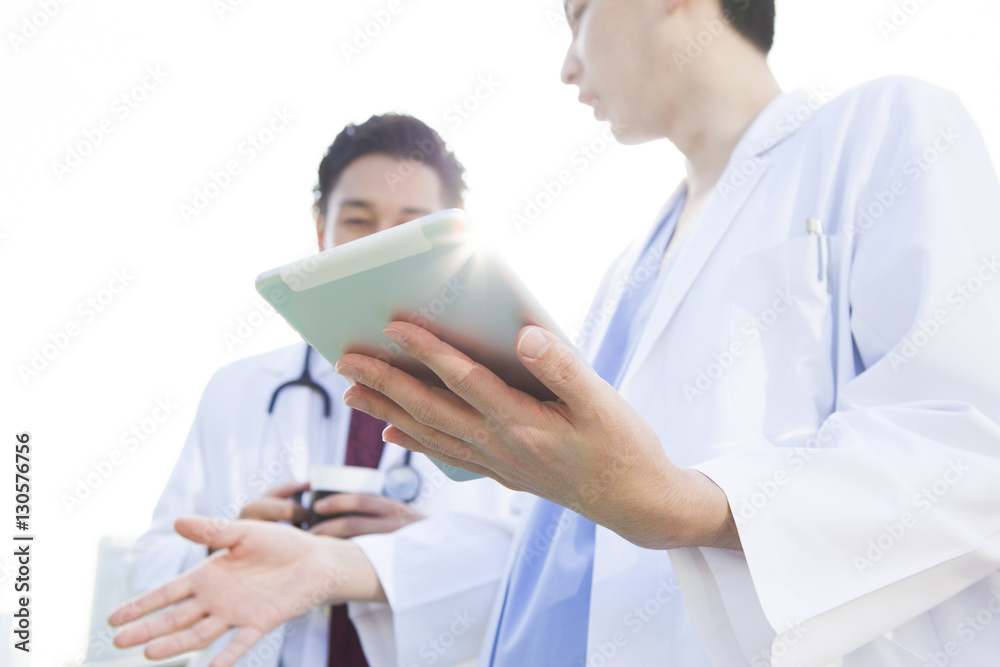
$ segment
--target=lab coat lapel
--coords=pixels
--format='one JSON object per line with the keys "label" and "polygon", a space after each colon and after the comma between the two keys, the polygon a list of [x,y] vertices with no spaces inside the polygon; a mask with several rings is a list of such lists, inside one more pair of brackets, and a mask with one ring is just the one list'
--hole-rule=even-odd
{"label": "lab coat lapel", "polygon": [[674,314],[723,237],[770,166],[772,150],[796,132],[799,125],[782,123],[780,119],[792,109],[804,105],[807,96],[804,91],[796,91],[777,98],[758,116],[738,144],[700,220],[690,233],[678,255],[674,266],[667,277],[619,386],[624,388],[640,368],[671,320]]}
{"label": "lab coat lapel", "polygon": [[658,296],[621,384],[625,386],[650,352],[712,253],[766,170],[769,163],[765,156],[764,162],[752,177],[727,200],[723,201],[716,192],[704,213],[702,219],[690,234]]}
{"label": "lab coat lapel", "polygon": [[625,284],[643,252],[657,231],[660,222],[672,209],[686,186],[683,182],[677,188],[656,216],[655,221],[645,233],[633,242],[611,267],[611,273],[601,286],[586,317],[584,328],[591,322],[597,323],[589,333],[581,336],[577,343],[580,352],[588,361],[592,360],[601,346],[615,311],[618,307],[625,290],[620,287]]}

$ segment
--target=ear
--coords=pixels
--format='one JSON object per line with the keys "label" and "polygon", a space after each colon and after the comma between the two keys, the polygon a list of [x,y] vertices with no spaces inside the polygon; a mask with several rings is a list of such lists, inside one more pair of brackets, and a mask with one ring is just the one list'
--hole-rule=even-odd
{"label": "ear", "polygon": [[316,225],[317,241],[320,252],[325,248],[326,216],[314,207],[313,214],[314,220]]}

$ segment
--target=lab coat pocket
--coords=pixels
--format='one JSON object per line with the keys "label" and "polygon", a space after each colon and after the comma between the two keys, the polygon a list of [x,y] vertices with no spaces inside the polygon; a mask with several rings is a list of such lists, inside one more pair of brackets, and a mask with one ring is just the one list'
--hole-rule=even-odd
{"label": "lab coat pocket", "polygon": [[830,258],[828,240],[825,235],[806,235],[742,257],[734,271],[731,289],[730,349],[734,359],[729,377],[733,400],[737,411],[750,428],[779,445],[802,446],[832,410],[834,405],[833,318],[828,272]]}

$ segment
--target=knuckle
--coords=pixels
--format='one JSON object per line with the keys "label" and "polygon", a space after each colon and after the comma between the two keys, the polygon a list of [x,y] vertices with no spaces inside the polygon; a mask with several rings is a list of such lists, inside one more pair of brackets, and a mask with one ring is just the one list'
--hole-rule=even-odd
{"label": "knuckle", "polygon": [[361,527],[361,517],[355,516],[348,516],[343,518],[343,533],[348,536],[359,534]]}
{"label": "knuckle", "polygon": [[202,624],[198,623],[191,630],[191,636],[196,644],[200,644],[208,640],[207,628]]}
{"label": "knuckle", "polygon": [[476,450],[475,446],[463,440],[458,442],[453,448],[451,455],[452,456],[462,461],[470,461],[474,457],[474,453]]}
{"label": "knuckle", "polygon": [[438,440],[430,429],[425,429],[414,438],[426,451],[425,453],[429,453],[433,456],[439,456],[443,454],[442,447]]}
{"label": "knuckle", "polygon": [[364,497],[360,494],[338,494],[342,496],[342,502],[338,511],[349,511],[353,512],[362,511],[364,501]]}
{"label": "knuckle", "polygon": [[376,496],[364,494],[366,495],[359,495],[359,511],[369,514],[380,514],[383,510],[382,501],[383,499]]}
{"label": "knuckle", "polygon": [[361,374],[360,379],[361,383],[380,393],[385,393],[386,383],[386,372],[389,366],[385,361],[378,360],[369,368],[359,369]]}
{"label": "knuckle", "polygon": [[409,410],[411,416],[419,423],[427,425],[432,421],[435,413],[432,401],[425,395],[421,395],[413,400]]}
{"label": "knuckle", "polygon": [[574,382],[578,377],[580,373],[580,365],[578,359],[571,353],[567,351],[561,351],[545,371],[545,375],[548,380],[557,384],[569,384]]}
{"label": "knuckle", "polygon": [[454,393],[461,395],[466,394],[475,387],[477,380],[481,374],[481,365],[473,363],[471,364],[463,365],[463,368],[454,372],[447,383]]}

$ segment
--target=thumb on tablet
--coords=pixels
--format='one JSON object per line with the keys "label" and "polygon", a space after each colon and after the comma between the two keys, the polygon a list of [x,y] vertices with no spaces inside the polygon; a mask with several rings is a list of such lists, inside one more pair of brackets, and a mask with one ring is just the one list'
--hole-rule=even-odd
{"label": "thumb on tablet", "polygon": [[597,394],[601,393],[604,381],[580,359],[574,350],[555,335],[537,326],[529,326],[522,329],[517,336],[515,346],[518,357],[528,370],[571,408],[582,405],[593,403]]}

